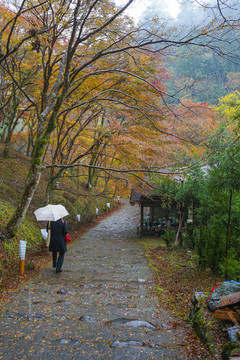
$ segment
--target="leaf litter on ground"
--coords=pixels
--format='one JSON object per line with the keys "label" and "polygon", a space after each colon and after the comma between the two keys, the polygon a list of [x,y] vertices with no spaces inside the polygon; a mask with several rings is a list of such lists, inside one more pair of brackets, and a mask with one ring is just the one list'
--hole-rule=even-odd
{"label": "leaf litter on ground", "polygon": [[[209,360],[221,358],[222,345],[228,341],[226,334],[223,330],[224,326],[222,322],[215,320],[212,313],[207,308],[207,302],[210,297],[213,286],[218,282],[222,280],[218,275],[214,274],[208,269],[201,269],[198,265],[193,252],[183,248],[172,248],[164,246],[159,242],[158,244],[147,241],[145,242],[146,254],[149,264],[153,271],[156,285],[153,291],[157,294],[160,308],[164,309],[174,314],[174,319],[171,319],[171,327],[178,327],[180,326],[185,328],[187,335],[185,347],[187,353],[188,359],[200,359]],[[205,344],[198,338],[189,320],[189,316],[192,305],[192,299],[195,292],[203,292],[206,296],[206,306],[204,315],[211,324],[211,337],[215,344],[215,355],[211,355],[207,349]]]}

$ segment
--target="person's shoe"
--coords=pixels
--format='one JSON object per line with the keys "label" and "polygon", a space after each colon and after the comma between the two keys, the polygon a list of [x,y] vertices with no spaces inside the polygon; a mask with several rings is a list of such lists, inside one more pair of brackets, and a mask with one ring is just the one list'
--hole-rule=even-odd
{"label": "person's shoe", "polygon": [[58,273],[62,272],[62,269],[58,270],[56,270],[56,273]]}
{"label": "person's shoe", "polygon": [[53,268],[56,268],[56,264],[53,264]]}

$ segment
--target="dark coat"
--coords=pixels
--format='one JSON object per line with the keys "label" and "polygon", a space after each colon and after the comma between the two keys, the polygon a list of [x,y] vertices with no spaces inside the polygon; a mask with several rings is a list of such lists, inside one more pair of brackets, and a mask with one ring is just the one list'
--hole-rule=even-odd
{"label": "dark coat", "polygon": [[[68,229],[66,221],[62,219],[58,219],[60,220],[50,222],[50,228],[51,232],[50,237],[49,251],[53,251],[57,252],[64,253],[67,251],[66,243],[64,237],[68,232]],[[47,225],[47,232],[49,227],[49,226],[49,222]]]}

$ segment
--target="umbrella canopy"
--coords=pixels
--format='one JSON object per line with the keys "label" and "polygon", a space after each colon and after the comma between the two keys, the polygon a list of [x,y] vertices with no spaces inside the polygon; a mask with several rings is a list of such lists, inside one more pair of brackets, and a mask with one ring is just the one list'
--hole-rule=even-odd
{"label": "umbrella canopy", "polygon": [[63,205],[53,205],[49,204],[49,205],[40,208],[35,211],[34,213],[38,221],[56,221],[59,219],[64,217],[65,216],[69,215],[68,211],[66,209]]}

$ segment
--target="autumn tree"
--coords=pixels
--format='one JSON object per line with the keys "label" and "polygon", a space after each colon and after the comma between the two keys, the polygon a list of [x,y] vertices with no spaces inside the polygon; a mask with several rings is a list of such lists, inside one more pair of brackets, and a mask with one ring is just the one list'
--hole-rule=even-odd
{"label": "autumn tree", "polygon": [[[22,222],[40,179],[45,151],[51,136],[56,127],[60,112],[63,111],[72,95],[82,86],[82,75],[88,70],[117,74],[121,71],[127,75],[127,81],[133,78],[138,79],[139,85],[143,83],[155,90],[162,101],[164,93],[156,86],[152,84],[144,77],[125,70],[119,69],[119,60],[122,54],[127,55],[129,59],[134,59],[139,51],[144,52],[161,53],[166,56],[166,51],[185,45],[202,47],[209,46],[219,54],[224,54],[221,46],[224,42],[224,36],[216,39],[216,31],[223,31],[222,28],[232,26],[227,19],[221,18],[219,22],[214,22],[197,33],[185,33],[181,35],[165,31],[163,27],[151,30],[145,29],[143,24],[138,30],[129,19],[121,15],[134,0],[129,1],[121,8],[116,8],[111,1],[99,2],[99,0],[86,2],[78,0],[77,2],[68,2],[62,1],[47,1],[36,4],[24,1],[9,21],[8,26],[4,26],[1,31],[2,39],[10,27],[10,33],[6,37],[5,44],[1,39],[2,53],[1,62],[9,63],[11,56],[20,50],[22,44],[28,44],[32,51],[40,54],[40,64],[41,84],[39,84],[39,98],[31,97],[31,88],[23,90],[24,95],[34,110],[34,116],[37,120],[36,127],[36,135],[30,168],[20,203],[8,225],[8,237],[12,237]],[[20,14],[29,25],[27,33],[23,30],[23,37],[14,45],[13,36]],[[130,101],[131,96],[108,90],[108,94],[117,94],[116,98],[118,103]],[[138,111],[139,102],[133,97],[134,106],[132,103],[129,109]],[[148,118],[157,131],[161,132],[161,128],[156,125],[152,119]],[[21,89],[18,79],[12,74],[14,83]],[[95,92],[103,93],[96,87]],[[80,106],[76,100],[75,108]],[[94,98],[100,100],[97,93]],[[104,61],[105,68],[101,69]],[[167,101],[163,100],[167,107]],[[153,105],[147,105],[153,109]]]}
{"label": "autumn tree", "polygon": [[[29,61],[28,51],[26,47],[22,47],[19,51],[14,53],[8,61],[2,61],[0,69],[1,80],[0,81],[0,88],[1,94],[0,98],[1,106],[1,112],[0,127],[2,128],[1,139],[4,142],[5,146],[3,154],[6,158],[9,154],[9,148],[12,136],[17,126],[21,129],[24,125],[24,119],[31,106],[26,99],[24,92],[27,86],[28,89],[34,81],[36,70],[32,68],[32,61],[35,59],[32,56],[30,62]],[[22,20],[17,27],[16,24],[14,35],[12,33],[12,39],[14,43],[21,37],[22,31],[26,27],[26,23]],[[4,29],[5,22],[9,23],[11,16],[11,11],[2,6],[1,9],[1,25]],[[2,38],[2,44],[7,42],[7,40],[10,36],[10,29]]]}
{"label": "autumn tree", "polygon": [[[140,151],[132,152],[131,157],[136,159],[133,154],[138,153],[142,160],[139,164],[150,163],[146,155],[147,150],[151,148],[155,137],[155,158],[159,151],[159,133],[164,132],[160,121],[164,117],[163,110],[163,102],[159,100],[159,93],[165,90],[164,86],[167,76],[163,66],[160,66],[160,57],[145,51],[131,56],[122,54],[118,56],[118,69],[113,70],[110,57],[108,62],[102,61],[97,63],[97,68],[92,66],[90,71],[82,71],[78,81],[81,82],[81,87],[77,87],[71,94],[71,98],[67,98],[63,108],[57,117],[56,128],[52,134],[46,155],[47,161],[51,163],[51,174],[47,192],[47,200],[57,181],[64,171],[64,166],[56,167],[57,164],[71,167],[83,158],[89,165],[87,187],[92,189],[96,186],[97,176],[97,166],[104,161],[106,165],[114,161],[114,158],[118,151],[116,148],[117,140],[120,136],[120,142],[125,142],[126,146],[131,149],[137,144],[137,137],[143,134],[141,141],[142,143]],[[127,166],[127,155],[124,162]],[[137,91],[141,84],[141,92]],[[148,141],[145,140],[148,132]],[[154,161],[152,152],[152,162]],[[155,106],[153,100],[155,98]]]}

